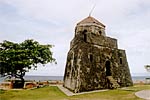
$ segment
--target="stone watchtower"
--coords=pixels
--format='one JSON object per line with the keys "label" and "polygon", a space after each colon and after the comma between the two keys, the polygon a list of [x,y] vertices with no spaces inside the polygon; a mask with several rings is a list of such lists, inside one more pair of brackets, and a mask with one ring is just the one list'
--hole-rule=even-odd
{"label": "stone watchtower", "polygon": [[70,45],[70,49],[68,53],[66,66],[64,78],[64,87],[65,87],[74,92],[80,92],[94,90],[101,89],[116,88],[121,87],[132,86],[133,84],[130,73],[126,56],[125,50],[118,49],[117,42],[117,40],[113,38],[107,37],[105,33],[105,25],[104,25],[93,17],[89,16],[77,24],[76,28],[75,29],[75,35]]}

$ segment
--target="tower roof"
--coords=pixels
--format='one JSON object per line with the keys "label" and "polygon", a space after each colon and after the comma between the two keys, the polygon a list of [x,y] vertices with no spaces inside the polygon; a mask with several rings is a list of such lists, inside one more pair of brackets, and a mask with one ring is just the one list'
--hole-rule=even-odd
{"label": "tower roof", "polygon": [[105,25],[100,22],[96,19],[94,17],[88,16],[88,17],[84,19],[78,23],[77,24],[77,25],[84,24],[94,24],[99,25],[105,27]]}

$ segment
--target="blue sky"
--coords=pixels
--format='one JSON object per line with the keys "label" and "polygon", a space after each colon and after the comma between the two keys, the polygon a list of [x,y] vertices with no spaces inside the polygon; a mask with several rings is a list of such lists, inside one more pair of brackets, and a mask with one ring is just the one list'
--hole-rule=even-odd
{"label": "blue sky", "polygon": [[70,42],[74,35],[74,29],[77,23],[89,15],[89,13],[92,8],[92,6],[96,4],[96,7],[91,15],[101,22],[106,25],[106,35],[118,39],[119,48],[126,50],[129,66],[132,74],[141,73],[147,73],[143,66],[150,63],[149,59],[150,57],[150,49],[149,51],[150,46],[149,42],[150,42],[150,11],[150,1],[148,0],[88,0],[0,0],[0,43],[4,40],[9,40],[15,42],[21,42],[27,39],[34,39],[38,41],[43,44],[52,44],[56,46],[53,48],[54,56],[57,60],[58,64],[57,65],[49,64],[44,67],[39,66],[36,71],[32,70],[26,74],[31,75],[63,75],[64,73],[65,66],[67,54],[69,50]]}

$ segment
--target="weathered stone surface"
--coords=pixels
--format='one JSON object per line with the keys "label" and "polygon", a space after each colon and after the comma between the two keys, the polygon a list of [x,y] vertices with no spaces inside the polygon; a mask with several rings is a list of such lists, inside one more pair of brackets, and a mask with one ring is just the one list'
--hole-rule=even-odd
{"label": "weathered stone surface", "polygon": [[127,60],[125,50],[118,49],[117,42],[117,40],[113,38],[107,37],[105,34],[105,26],[92,17],[89,18],[83,19],[87,21],[82,21],[77,24],[75,32],[75,36],[70,45],[70,49],[68,53],[65,72],[64,79],[64,87],[68,88],[74,92],[78,92],[94,90],[99,89],[115,88],[129,86],[133,85]]}

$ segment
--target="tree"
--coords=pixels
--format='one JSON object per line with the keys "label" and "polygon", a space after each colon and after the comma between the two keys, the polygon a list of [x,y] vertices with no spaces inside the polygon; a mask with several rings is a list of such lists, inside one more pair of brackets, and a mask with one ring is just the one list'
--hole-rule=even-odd
{"label": "tree", "polygon": [[38,42],[31,39],[27,40],[23,41],[25,42],[20,43],[16,43],[8,41],[6,41],[6,40],[1,43],[0,44],[0,74],[3,75],[10,75],[12,77],[19,78],[21,79],[23,84],[24,84],[24,78],[23,78],[26,72],[27,72],[31,69],[36,69],[38,64],[42,64],[44,65],[48,63],[56,62],[55,58],[53,58],[51,50],[50,49],[54,46],[50,45],[42,45],[38,43]]}

